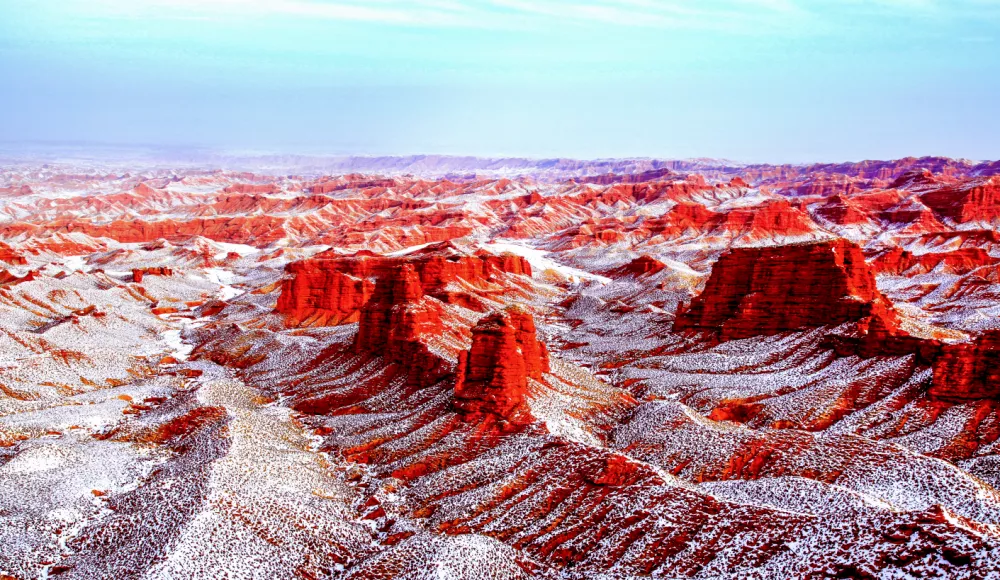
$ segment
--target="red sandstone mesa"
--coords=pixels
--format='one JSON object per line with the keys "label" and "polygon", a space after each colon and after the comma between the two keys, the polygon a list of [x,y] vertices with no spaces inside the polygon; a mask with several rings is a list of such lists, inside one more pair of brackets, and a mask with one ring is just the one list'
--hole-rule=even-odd
{"label": "red sandstone mesa", "polygon": [[889,315],[888,301],[877,290],[874,277],[867,265],[860,247],[846,240],[838,239],[820,242],[768,247],[733,248],[720,256],[702,293],[694,299],[689,307],[679,312],[674,325],[676,331],[687,330],[717,332],[722,340],[738,339],[860,320],[876,313]]}
{"label": "red sandstone mesa", "polygon": [[285,282],[277,306],[277,311],[287,314],[297,324],[338,325],[357,321],[362,307],[368,302],[376,286],[369,279],[359,278],[336,270],[324,268],[318,261],[306,261],[290,264],[286,270],[294,273],[293,277]]}
{"label": "red sandstone mesa", "polygon": [[821,344],[843,356],[855,355],[863,357],[915,355],[920,363],[929,365],[940,356],[942,344],[939,340],[912,336],[901,328],[893,306],[877,289],[872,270],[865,261],[861,248],[845,239],[820,242],[756,248],[735,248],[722,255],[715,265],[703,292],[693,300],[689,307],[680,309],[674,324],[674,331],[690,330],[715,333],[723,341],[856,322],[847,335],[831,334]]}
{"label": "red sandstone mesa", "polygon": [[529,378],[541,381],[543,373],[549,372],[549,359],[546,346],[537,339],[533,316],[516,306],[484,317],[473,329],[472,345],[470,351],[460,353],[455,388],[455,407],[472,415],[491,414],[499,416],[512,425],[526,425],[534,421],[526,402]]}
{"label": "red sandstone mesa", "polygon": [[325,252],[309,259],[291,263],[285,269],[292,276],[285,280],[276,308],[277,312],[287,315],[290,325],[337,325],[358,321],[363,306],[371,300],[375,291],[373,280],[397,277],[404,266],[412,266],[422,295],[427,294],[447,303],[458,304],[474,310],[482,310],[477,296],[445,289],[449,283],[461,280],[475,286],[484,286],[501,273],[531,276],[531,267],[523,257],[508,254],[496,255],[484,251],[473,254],[463,253],[447,242],[432,246],[412,255],[397,257],[383,257],[365,251],[348,256]]}

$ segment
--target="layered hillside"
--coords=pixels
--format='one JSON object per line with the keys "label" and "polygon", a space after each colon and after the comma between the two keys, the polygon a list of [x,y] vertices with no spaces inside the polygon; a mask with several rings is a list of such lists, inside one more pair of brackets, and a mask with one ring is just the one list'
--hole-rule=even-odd
{"label": "layered hillside", "polygon": [[609,578],[989,578],[1000,575],[1000,246],[995,197],[997,165],[936,158],[799,166],[636,160],[589,162],[423,158],[344,160],[343,172],[271,175],[221,171],[26,165],[0,170],[0,578]]}

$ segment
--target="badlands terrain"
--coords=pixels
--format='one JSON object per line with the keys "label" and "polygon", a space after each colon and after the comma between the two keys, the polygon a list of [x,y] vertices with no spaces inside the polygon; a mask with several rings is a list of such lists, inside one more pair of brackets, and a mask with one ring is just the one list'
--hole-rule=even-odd
{"label": "badlands terrain", "polygon": [[409,158],[359,161],[355,172],[262,172],[10,162],[0,170],[0,579],[345,578],[349,579],[910,578],[1000,578],[1000,165],[936,158],[814,166],[740,165],[718,162],[591,162]]}

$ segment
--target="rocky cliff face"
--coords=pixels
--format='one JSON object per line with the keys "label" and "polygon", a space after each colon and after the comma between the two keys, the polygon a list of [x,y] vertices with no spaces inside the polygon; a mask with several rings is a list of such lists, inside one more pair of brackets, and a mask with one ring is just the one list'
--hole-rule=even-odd
{"label": "rocky cliff face", "polygon": [[871,267],[877,273],[883,273],[897,275],[914,275],[927,273],[939,268],[943,273],[958,274],[965,274],[983,266],[995,264],[998,260],[989,255],[987,251],[979,247],[960,248],[947,252],[928,252],[920,254],[916,254],[898,247],[894,247],[880,254],[872,260]]}
{"label": "rocky cliff face", "polygon": [[455,304],[475,310],[486,310],[481,297],[504,291],[504,286],[496,284],[502,274],[531,275],[530,266],[524,258],[510,254],[496,255],[486,252],[471,253],[462,251],[449,243],[442,243],[402,257],[386,257],[363,251],[350,256],[328,253],[289,264],[285,270],[292,275],[284,281],[276,310],[286,315],[289,325],[335,325],[358,322],[359,326],[354,348],[358,354],[380,356],[405,371],[409,385],[417,387],[433,384],[450,372],[450,365],[427,348],[427,338],[444,334],[444,304]]}
{"label": "rocky cliff face", "polygon": [[770,198],[750,207],[736,207],[728,210],[710,209],[701,204],[682,199],[663,216],[643,221],[643,229],[669,236],[680,236],[693,231],[718,235],[744,237],[754,240],[777,236],[804,236],[814,234],[817,229],[816,224],[798,203],[793,204],[784,199]]}
{"label": "rocky cliff face", "polygon": [[832,196],[815,210],[816,214],[833,223],[841,225],[848,225],[865,224],[871,222],[871,217],[862,205],[841,193]]}
{"label": "rocky cliff face", "polygon": [[253,194],[273,194],[281,192],[280,187],[273,183],[264,184],[236,183],[226,187],[223,191],[226,193]]}
{"label": "rocky cliff face", "polygon": [[702,293],[694,299],[689,307],[679,312],[673,328],[678,331],[687,330],[717,332],[722,341],[861,320],[877,312],[888,312],[886,299],[877,291],[874,277],[866,264],[861,248],[845,239],[770,247],[735,248],[724,253],[716,263]]}
{"label": "rocky cliff face", "polygon": [[658,273],[666,267],[664,263],[648,255],[641,255],[630,262],[610,271],[608,274],[614,277],[641,276]]}
{"label": "rocky cliff face", "polygon": [[292,275],[284,281],[275,311],[286,315],[290,325],[336,325],[358,321],[363,307],[372,299],[375,288],[374,280],[397,278],[403,268],[409,267],[422,297],[425,293],[449,304],[458,304],[476,310],[481,309],[479,297],[449,288],[449,284],[461,280],[488,293],[486,287],[501,273],[531,276],[531,267],[523,257],[508,254],[496,255],[486,252],[470,253],[462,252],[449,243],[442,243],[410,255],[399,257],[384,257],[361,251],[349,257],[332,253],[323,253],[312,258],[288,264],[285,271]]}
{"label": "rocky cliff face", "polygon": [[293,273],[293,277],[285,282],[276,307],[277,311],[288,315],[289,325],[335,325],[356,322],[359,317],[361,308],[370,300],[376,284],[365,278],[360,278],[332,269],[321,267],[321,262],[307,260],[290,264],[285,270]]}
{"label": "rocky cliff face", "polygon": [[440,357],[431,353],[427,346],[425,337],[440,335],[444,332],[442,321],[443,309],[439,301],[426,298],[415,269],[411,264],[405,264],[395,275],[381,278],[376,285],[371,299],[360,311],[358,331],[354,343],[355,350],[360,354],[380,355],[389,363],[399,365],[400,370],[406,374],[408,386],[419,387],[433,384],[448,374],[450,366]]}
{"label": "rocky cliff face", "polygon": [[474,327],[471,350],[460,354],[455,389],[455,406],[462,412],[473,415],[492,414],[500,417],[512,425],[529,425],[533,420],[526,401],[529,377],[538,380],[549,370],[549,359],[546,346],[537,339],[533,316],[517,307],[486,316]]}
{"label": "rocky cliff face", "polygon": [[994,330],[986,332],[970,342],[946,345],[934,365],[932,386],[929,392],[931,396],[940,400],[959,402],[980,399],[1000,399],[1000,331]]}
{"label": "rocky cliff face", "polygon": [[402,267],[396,275],[381,278],[375,288],[373,299],[367,303],[360,313],[359,331],[355,344],[360,350],[371,351],[383,349],[388,345],[389,337],[393,329],[391,325],[394,309],[414,305],[422,301],[424,294],[418,277],[412,265],[407,264]]}
{"label": "rocky cliff face", "polygon": [[872,315],[860,321],[852,331],[847,334],[829,334],[821,341],[821,345],[834,350],[841,356],[857,356],[864,358],[883,356],[898,357],[914,355],[917,362],[923,365],[930,365],[940,356],[942,343],[936,339],[913,336],[899,327],[895,316],[892,311],[877,307]]}
{"label": "rocky cliff face", "polygon": [[815,231],[815,224],[806,212],[784,199],[776,199],[765,202],[753,207],[734,209],[725,214],[724,225],[725,231],[747,235],[755,239],[764,238],[772,236],[798,236],[810,234]]}
{"label": "rocky cliff face", "polygon": [[937,213],[958,223],[975,222],[981,221],[990,222],[1000,217],[1000,178],[992,177],[954,186],[947,186],[921,195],[921,201]]}

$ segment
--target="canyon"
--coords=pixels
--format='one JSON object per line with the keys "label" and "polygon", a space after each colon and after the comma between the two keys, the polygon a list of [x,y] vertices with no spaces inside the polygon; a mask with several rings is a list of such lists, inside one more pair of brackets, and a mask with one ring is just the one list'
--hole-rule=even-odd
{"label": "canyon", "polygon": [[318,171],[314,165],[253,172],[213,168],[18,162],[0,167],[0,579],[73,578],[553,578],[1000,578],[1000,164],[936,158],[807,165],[740,164],[716,161],[474,159],[426,157],[353,159]]}

